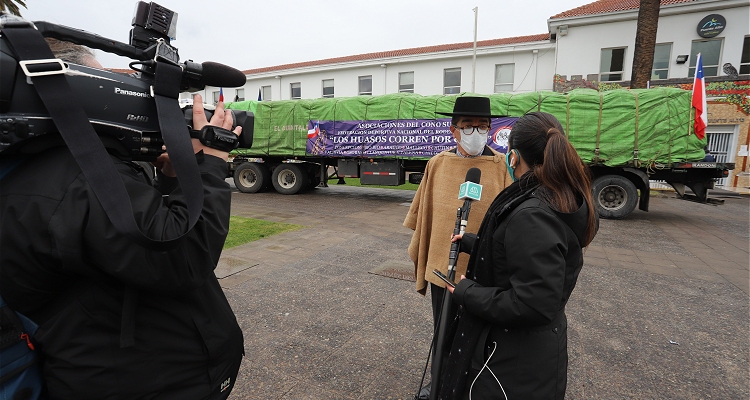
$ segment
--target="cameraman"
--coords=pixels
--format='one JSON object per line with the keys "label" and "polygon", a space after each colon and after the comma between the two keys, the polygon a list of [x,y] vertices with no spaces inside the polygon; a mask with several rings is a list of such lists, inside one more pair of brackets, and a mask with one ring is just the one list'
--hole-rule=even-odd
{"label": "cameraman", "polygon": [[[226,181],[228,154],[192,140],[205,195],[201,216],[191,231],[172,250],[158,251],[145,249],[115,230],[70,152],[61,141],[29,155],[0,180],[0,291],[10,307],[34,320],[40,326],[35,338],[50,399],[226,399],[233,388],[244,351],[241,330],[214,273],[228,231],[231,193]],[[188,213],[184,195],[179,185],[166,197],[153,187],[140,168],[111,156],[129,195],[138,227],[153,239],[175,238],[188,229]],[[200,96],[195,96],[193,112],[194,129],[210,124],[231,130],[232,118],[220,102],[210,122],[206,120]],[[101,68],[87,49],[72,44],[68,51],[55,53],[57,57]],[[165,175],[174,176],[168,156],[164,155],[156,163]]]}

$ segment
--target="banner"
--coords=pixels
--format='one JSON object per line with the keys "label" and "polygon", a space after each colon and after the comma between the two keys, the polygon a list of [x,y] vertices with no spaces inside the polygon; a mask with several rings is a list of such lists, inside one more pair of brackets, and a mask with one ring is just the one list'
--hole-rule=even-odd
{"label": "banner", "polygon": [[[447,118],[434,120],[378,120],[356,121],[318,121],[312,120],[308,122],[308,138],[306,151],[308,155],[325,156],[369,157],[431,157],[445,150],[456,148],[456,143],[449,129],[451,120]],[[513,117],[492,118],[487,144],[498,152],[505,153],[507,149],[507,138],[513,124],[518,119]]]}

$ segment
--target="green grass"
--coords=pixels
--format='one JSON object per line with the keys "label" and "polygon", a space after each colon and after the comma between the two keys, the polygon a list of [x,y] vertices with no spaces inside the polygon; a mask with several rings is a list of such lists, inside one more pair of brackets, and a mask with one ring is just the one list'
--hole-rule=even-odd
{"label": "green grass", "polygon": [[265,238],[280,233],[297,230],[303,228],[301,225],[273,222],[262,220],[234,216],[230,216],[230,220],[229,231],[223,249],[227,249],[247,243]]}
{"label": "green grass", "polygon": [[[398,186],[369,185],[362,185],[359,178],[344,178],[346,185],[351,186],[371,187],[376,188],[398,189],[401,190],[411,190],[416,191],[419,185],[413,184],[408,182],[402,185]],[[337,185],[338,178],[328,179],[328,185],[331,186]]]}

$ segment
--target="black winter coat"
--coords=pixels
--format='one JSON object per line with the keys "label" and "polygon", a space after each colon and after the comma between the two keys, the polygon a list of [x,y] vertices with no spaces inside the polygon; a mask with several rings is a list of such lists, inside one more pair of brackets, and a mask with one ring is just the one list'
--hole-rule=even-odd
{"label": "black winter coat", "polygon": [[[197,155],[205,196],[201,217],[193,229],[175,249],[168,251],[149,251],[135,244],[115,230],[66,147],[58,147],[28,158],[0,181],[0,246],[0,290],[8,305],[41,324],[36,339],[43,353],[43,372],[51,397],[58,399],[203,399],[214,393],[231,390],[243,352],[242,333],[214,273],[228,229],[231,193],[226,182],[226,163],[217,157]],[[138,226],[151,238],[170,238],[185,230],[188,218],[183,194],[178,187],[165,199],[136,168],[112,158],[130,197]],[[125,288],[137,291],[133,337],[136,343],[129,347],[121,347],[123,300]],[[51,309],[56,311],[51,317],[46,316]]]}
{"label": "black winter coat", "polygon": [[475,350],[466,390],[486,363],[502,385],[502,390],[492,375],[485,369],[479,376],[471,389],[472,399],[502,399],[504,391],[508,399],[563,399],[565,394],[568,357],[567,352],[567,324],[564,309],[583,264],[582,248],[580,244],[587,225],[587,207],[585,203],[574,213],[567,214],[554,211],[539,198],[531,197],[523,202],[500,222],[493,233],[489,254],[473,254],[476,265],[470,268],[489,268],[497,287],[484,287],[466,278],[458,283],[452,299],[464,307],[466,312],[489,322]]}

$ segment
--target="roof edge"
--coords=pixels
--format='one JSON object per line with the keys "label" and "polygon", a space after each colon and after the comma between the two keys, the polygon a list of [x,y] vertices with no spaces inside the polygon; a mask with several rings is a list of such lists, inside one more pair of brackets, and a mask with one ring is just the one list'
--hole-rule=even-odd
{"label": "roof edge", "polygon": [[[294,63],[244,70],[243,73],[247,75],[315,66],[320,66],[355,61],[373,60],[380,59],[442,52],[454,50],[460,50],[474,47],[472,42],[457,43],[419,47],[361,54]],[[549,33],[536,34],[506,38],[483,40],[477,41],[477,48],[484,47],[490,47],[514,44],[530,43],[548,40],[551,38]]]}

